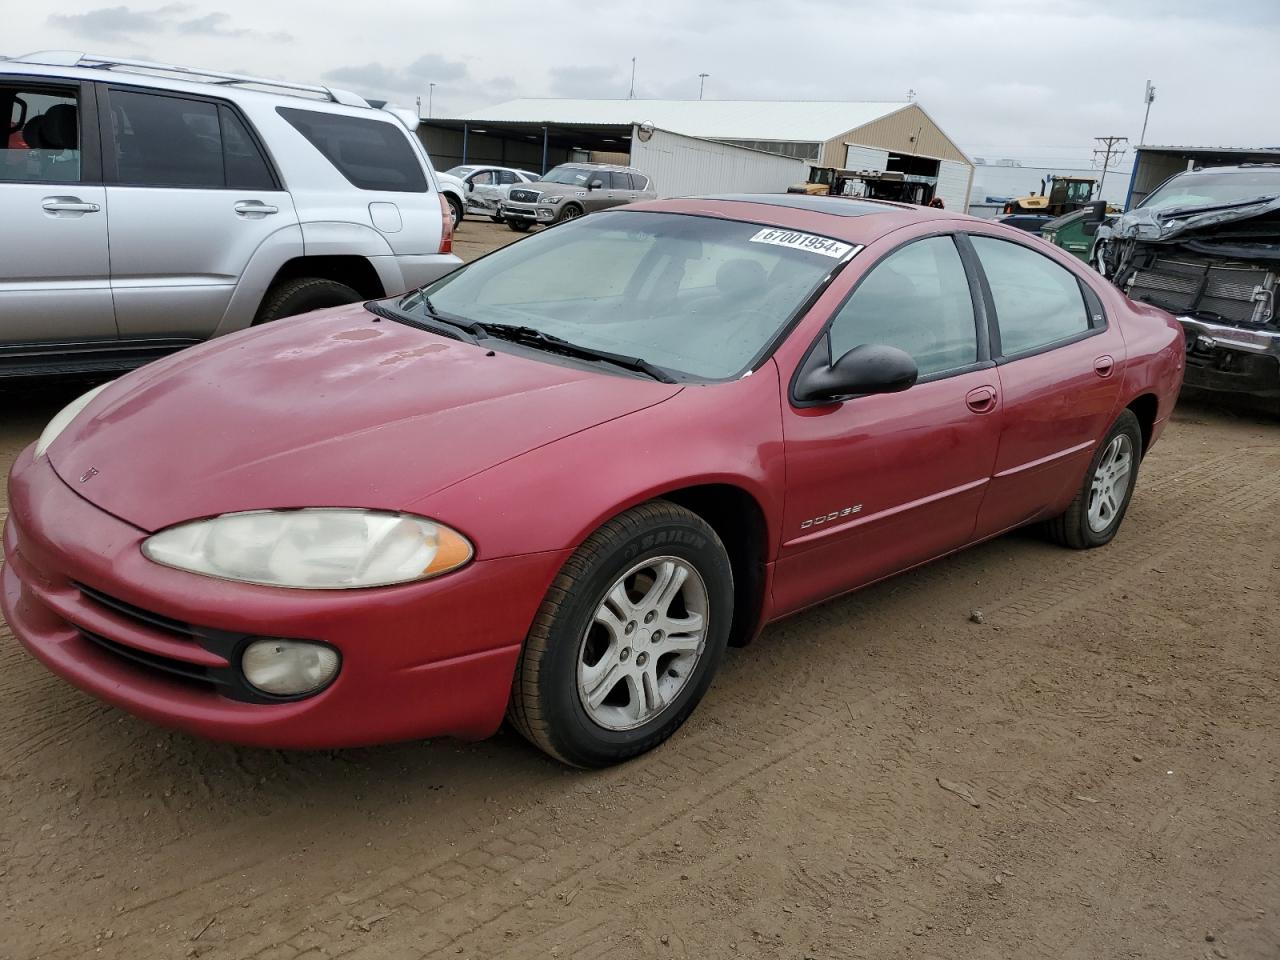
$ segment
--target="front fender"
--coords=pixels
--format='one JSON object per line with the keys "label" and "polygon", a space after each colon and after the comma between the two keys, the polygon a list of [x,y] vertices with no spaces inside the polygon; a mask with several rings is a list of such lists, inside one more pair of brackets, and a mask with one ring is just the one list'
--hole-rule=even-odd
{"label": "front fender", "polygon": [[689,386],[670,399],[563,438],[488,469],[409,506],[407,510],[455,526],[474,540],[479,558],[491,558],[560,550],[579,545],[606,520],[637,504],[683,488],[711,484],[733,485],[747,491],[761,507],[767,530],[767,561],[774,560],[780,539],[785,483],[779,380],[776,365],[771,360],[750,377],[729,383]]}

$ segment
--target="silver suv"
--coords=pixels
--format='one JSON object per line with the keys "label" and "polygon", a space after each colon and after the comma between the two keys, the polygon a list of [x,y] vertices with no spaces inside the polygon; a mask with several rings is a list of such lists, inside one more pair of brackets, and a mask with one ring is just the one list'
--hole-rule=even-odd
{"label": "silver suv", "polygon": [[511,229],[520,232],[526,231],[535,223],[544,224],[559,223],[599,209],[642,200],[655,199],[657,195],[649,178],[633,168],[624,166],[575,162],[563,164],[552,169],[538,181],[530,184],[512,186],[502,207],[502,214]]}
{"label": "silver suv", "polygon": [[434,280],[461,263],[451,252],[451,220],[409,110],[379,109],[347,91],[56,50],[0,61],[0,116],[8,119],[0,144],[0,359],[0,376],[126,369],[183,346],[258,323],[333,305],[398,293]]}

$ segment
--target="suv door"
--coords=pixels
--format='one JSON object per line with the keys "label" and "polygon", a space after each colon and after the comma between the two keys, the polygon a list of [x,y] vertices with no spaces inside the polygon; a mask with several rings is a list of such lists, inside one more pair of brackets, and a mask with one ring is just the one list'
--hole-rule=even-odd
{"label": "suv door", "polygon": [[968,239],[980,264],[992,323],[992,347],[1003,397],[1004,413],[999,451],[991,483],[979,515],[978,536],[989,536],[1065,507],[1079,487],[1097,444],[1117,416],[1126,347],[1119,331],[1107,322],[1101,300],[1075,273],[1046,254],[1014,240],[974,233]]}
{"label": "suv door", "polygon": [[291,196],[284,190],[246,122],[230,104],[211,99],[113,85],[106,89],[105,170],[111,215],[109,225],[111,280],[120,334],[124,338],[180,337],[197,339],[211,335],[223,317],[235,287],[255,251],[276,231],[297,227],[297,218]]}
{"label": "suv door", "polygon": [[774,595],[779,613],[791,611],[946,553],[973,540],[978,511],[995,461],[1000,429],[1000,402],[995,366],[990,359],[982,296],[953,236],[943,234],[912,239],[890,251],[864,274],[834,315],[804,362],[830,362],[861,343],[897,346],[914,356],[919,369],[919,381],[905,392],[855,397],[841,402],[800,403],[784,397],[783,424],[788,485]]}
{"label": "suv door", "polygon": [[4,230],[3,253],[0,257],[0,345],[115,339],[117,334],[109,282],[107,199],[101,180],[93,84],[14,76],[0,79],[0,114],[6,123],[0,143],[0,224]]}

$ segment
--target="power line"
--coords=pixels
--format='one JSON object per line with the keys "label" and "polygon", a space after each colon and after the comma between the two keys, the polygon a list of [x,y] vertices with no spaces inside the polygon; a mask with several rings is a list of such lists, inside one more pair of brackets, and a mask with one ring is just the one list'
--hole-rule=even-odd
{"label": "power line", "polygon": [[1129,142],[1127,137],[1113,135],[1093,138],[1100,146],[1094,149],[1094,165],[1099,165],[1098,156],[1102,154],[1100,166],[1102,171],[1098,187],[1098,195],[1101,196],[1106,174],[1120,159],[1126,151],[1120,144]]}

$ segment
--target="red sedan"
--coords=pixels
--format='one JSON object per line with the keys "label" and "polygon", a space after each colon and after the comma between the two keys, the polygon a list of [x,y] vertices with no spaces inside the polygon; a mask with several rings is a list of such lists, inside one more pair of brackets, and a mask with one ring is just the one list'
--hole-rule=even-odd
{"label": "red sedan", "polygon": [[1184,337],[1168,314],[1133,303],[1070,257],[1023,232],[954,214],[877,202],[784,195],[665,200],[597,214],[512,244],[410,295],[271,323],[185,351],[90,393],[62,411],[12,468],[4,543],[3,614],[22,643],[53,671],[92,694],[159,723],[242,743],[283,747],[342,746],[440,735],[485,738],[506,718],[537,746],[572,765],[603,766],[654,747],[681,725],[708,688],[727,645],[746,644],[771,620],[1032,522],[1069,548],[1100,547],[1117,534],[1145,455],[1166,424],[1183,376]]}

